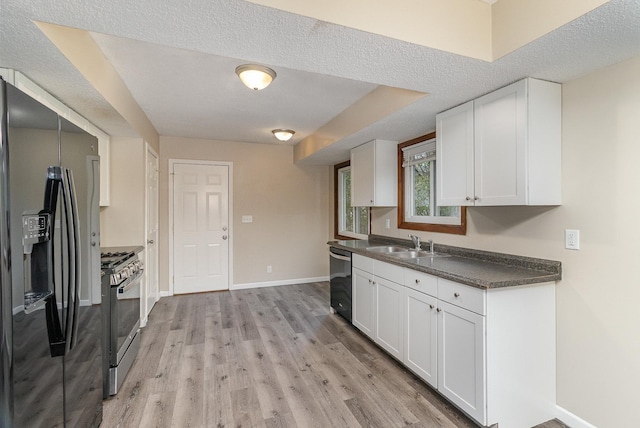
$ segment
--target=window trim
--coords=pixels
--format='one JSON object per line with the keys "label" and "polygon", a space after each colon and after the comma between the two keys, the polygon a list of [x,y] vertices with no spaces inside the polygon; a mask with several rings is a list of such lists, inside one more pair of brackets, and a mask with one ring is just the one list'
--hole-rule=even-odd
{"label": "window trim", "polygon": [[[366,238],[365,235],[359,234],[353,236],[341,235],[339,230],[340,226],[339,196],[340,194],[340,179],[339,171],[344,168],[350,166],[350,160],[334,165],[334,235],[335,239],[346,240],[356,240]],[[368,228],[370,234],[371,231],[371,210],[369,206],[369,223]]]}
{"label": "window trim", "polygon": [[427,134],[402,143],[398,144],[397,154],[398,170],[398,206],[397,210],[398,218],[398,229],[403,229],[453,234],[466,235],[466,207],[461,205],[460,217],[461,225],[455,225],[411,222],[405,220],[405,172],[402,166],[403,160],[403,155],[402,148],[436,138],[436,133],[432,132]]}

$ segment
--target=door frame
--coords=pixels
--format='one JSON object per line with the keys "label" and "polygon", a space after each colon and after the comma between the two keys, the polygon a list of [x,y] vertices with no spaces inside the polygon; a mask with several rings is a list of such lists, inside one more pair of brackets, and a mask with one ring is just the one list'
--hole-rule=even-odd
{"label": "door frame", "polygon": [[228,289],[231,290],[233,283],[233,243],[234,239],[233,218],[233,163],[224,161],[191,160],[185,159],[169,159],[169,168],[168,172],[169,184],[169,199],[168,203],[169,217],[169,295],[173,297],[174,293],[174,239],[173,235],[174,231],[174,172],[173,172],[175,164],[203,166],[201,165],[224,166],[228,167],[228,192],[229,198],[228,202],[229,210],[229,219],[228,226],[229,230],[228,237],[229,252],[228,263]]}
{"label": "door frame", "polygon": [[[87,255],[91,258],[88,262],[89,270],[88,275],[91,280],[88,297],[85,301],[81,300],[80,303],[83,306],[90,306],[94,304],[100,304],[102,299],[99,255],[97,265],[93,265],[93,252],[97,250],[100,253],[100,208],[99,204],[100,198],[100,185],[98,181],[97,189],[93,181],[93,190],[98,192],[98,200],[97,213],[92,211],[91,197],[87,198],[87,224],[90,229],[92,224],[92,214],[97,214],[97,224],[98,228],[95,232],[98,236],[94,239],[89,235],[88,243],[89,243]],[[98,175],[100,174],[101,162],[100,156],[96,155],[90,155],[86,157],[87,175],[93,178],[93,166],[94,162],[98,161]],[[92,229],[86,232],[91,233]]]}
{"label": "door frame", "polygon": [[159,198],[159,191],[160,159],[158,154],[149,143],[145,141],[145,212],[144,229],[145,250],[144,254],[145,260],[144,302],[143,306],[144,308],[142,322],[146,325],[150,311],[150,308],[147,307],[148,297],[147,293],[149,289],[149,277],[148,273],[149,265],[149,253],[146,249],[146,242],[148,238],[147,233],[149,229],[149,214],[148,173],[147,169],[148,165],[148,159],[150,154],[156,158],[157,166],[157,180],[156,217],[157,224],[156,239],[155,246],[156,244],[155,277],[158,287],[154,305],[160,298],[159,258]]}

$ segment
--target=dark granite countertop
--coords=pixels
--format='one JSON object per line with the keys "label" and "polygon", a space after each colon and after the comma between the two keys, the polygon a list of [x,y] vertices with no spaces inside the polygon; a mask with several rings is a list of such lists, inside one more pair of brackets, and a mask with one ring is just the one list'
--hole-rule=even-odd
{"label": "dark granite countertop", "polygon": [[328,241],[329,246],[340,248],[368,257],[423,272],[439,277],[479,288],[497,288],[556,281],[561,279],[561,263],[556,261],[477,250],[438,244],[434,244],[434,251],[441,253],[447,253],[450,257],[423,258],[405,260],[366,250],[370,247],[384,245],[400,245],[413,248],[411,241],[375,235],[370,235],[368,240]]}

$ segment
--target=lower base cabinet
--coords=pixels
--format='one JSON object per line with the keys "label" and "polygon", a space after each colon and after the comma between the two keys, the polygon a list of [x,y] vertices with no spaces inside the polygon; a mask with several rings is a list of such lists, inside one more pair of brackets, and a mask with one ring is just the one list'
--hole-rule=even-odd
{"label": "lower base cabinet", "polygon": [[[485,316],[445,302],[433,296],[412,288],[426,289],[429,282],[438,282],[437,278],[417,273],[407,272],[408,284],[404,298],[405,320],[405,356],[403,363],[410,369],[464,411],[476,420],[481,422],[485,420],[486,401],[485,358]],[[466,293],[449,289],[446,282],[438,289],[437,285],[426,291],[445,296],[450,294],[466,298]],[[473,296],[477,298],[478,291],[469,289]]]}
{"label": "lower base cabinet", "polygon": [[405,320],[405,355],[404,364],[434,388],[438,388],[437,369],[437,338],[438,334],[437,325],[437,298],[411,289],[407,287],[404,300]]}
{"label": "lower base cabinet", "polygon": [[485,421],[486,397],[485,360],[485,317],[456,306],[440,301],[437,308],[438,336],[437,344],[438,352],[438,389],[442,394],[477,421]]}
{"label": "lower base cabinet", "polygon": [[[403,269],[380,261],[364,260],[364,265],[358,263],[360,256],[354,254],[352,271],[353,285],[353,308],[352,323],[380,346],[397,359],[402,360],[404,348],[403,343],[403,322],[402,309],[404,292],[403,279]],[[395,279],[396,282],[374,274],[377,272],[389,278]]]}
{"label": "lower base cabinet", "polygon": [[[354,267],[352,267],[353,288],[352,305],[352,324],[372,339],[375,339],[375,314],[374,310],[375,306],[375,285],[373,279],[373,274]],[[356,254],[352,258],[356,260]]]}
{"label": "lower base cabinet", "polygon": [[[354,298],[353,324],[384,349],[481,425],[488,426],[499,424],[500,428],[534,426],[554,418],[556,406],[555,383],[555,283],[545,283],[483,290],[354,254],[353,258]],[[402,270],[404,279],[399,278],[398,269]]]}
{"label": "lower base cabinet", "polygon": [[398,360],[403,360],[403,323],[402,310],[404,290],[404,286],[394,282],[381,278],[376,278],[375,282],[376,298],[376,317],[375,342]]}

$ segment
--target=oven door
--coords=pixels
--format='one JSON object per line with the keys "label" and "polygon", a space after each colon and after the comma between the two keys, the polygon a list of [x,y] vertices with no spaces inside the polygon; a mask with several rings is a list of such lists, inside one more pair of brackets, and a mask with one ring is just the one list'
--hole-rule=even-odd
{"label": "oven door", "polygon": [[133,277],[129,278],[118,285],[111,287],[111,325],[110,364],[113,368],[118,365],[136,334],[140,325],[140,288],[142,273],[140,269]]}

